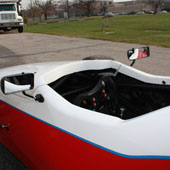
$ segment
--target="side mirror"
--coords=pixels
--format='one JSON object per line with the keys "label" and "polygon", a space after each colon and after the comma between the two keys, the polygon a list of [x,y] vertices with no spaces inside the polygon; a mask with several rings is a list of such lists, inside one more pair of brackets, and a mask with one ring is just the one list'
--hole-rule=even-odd
{"label": "side mirror", "polygon": [[7,95],[7,94],[11,94],[15,93],[22,92],[33,89],[34,87],[34,74],[32,73],[25,73],[27,74],[22,73],[24,74],[13,75],[2,78],[1,83],[1,88],[3,93]]}
{"label": "side mirror", "polygon": [[132,61],[131,66],[133,66],[136,60],[148,57],[150,56],[150,49],[147,45],[146,47],[142,47],[137,49],[134,49],[134,48],[130,50],[128,50],[127,55],[129,60]]}
{"label": "side mirror", "polygon": [[130,50],[128,50],[127,54],[128,58],[130,61],[137,60],[143,58],[149,57],[150,55],[150,50],[148,46],[146,47],[142,47],[138,49],[134,49],[134,48]]}

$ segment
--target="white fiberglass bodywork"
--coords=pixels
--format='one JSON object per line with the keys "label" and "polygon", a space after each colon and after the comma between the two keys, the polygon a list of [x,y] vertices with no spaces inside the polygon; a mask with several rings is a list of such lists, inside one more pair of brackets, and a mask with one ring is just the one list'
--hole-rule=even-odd
{"label": "white fiberglass bodywork", "polygon": [[44,102],[42,103],[36,101],[20,93],[8,95],[3,94],[0,90],[0,100],[22,111],[30,116],[68,133],[87,142],[109,151],[125,157],[150,157],[148,156],[170,158],[170,147],[169,149],[170,136],[168,132],[170,127],[170,107],[168,106],[152,111],[143,115],[126,120],[121,119],[121,118],[89,110],[75,105],[71,103],[49,86],[49,84],[63,77],[77,72],[89,70],[102,70],[110,68],[115,69],[114,75],[115,77],[119,73],[140,81],[146,83],[158,85],[162,85],[166,83],[167,86],[170,85],[170,77],[156,76],[145,73],[115,61],[103,60],[94,60],[92,61],[59,62],[37,64],[13,67],[0,70],[0,80],[1,78],[15,74],[26,73],[34,73],[35,78],[34,81],[34,89],[26,92],[30,95],[34,96],[37,94],[41,94],[44,98]]}

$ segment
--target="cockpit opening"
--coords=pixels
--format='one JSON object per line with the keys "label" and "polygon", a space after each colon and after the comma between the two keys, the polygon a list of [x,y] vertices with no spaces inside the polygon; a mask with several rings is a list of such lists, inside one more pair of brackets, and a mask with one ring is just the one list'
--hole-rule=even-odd
{"label": "cockpit opening", "polygon": [[116,74],[116,69],[105,69],[103,70],[93,70],[83,71],[67,75],[48,85],[67,100],[73,104],[86,109],[92,110],[92,111],[114,116],[118,117],[125,120],[139,116],[153,111],[170,105],[170,85],[160,85],[145,83],[136,79],[120,73]]}

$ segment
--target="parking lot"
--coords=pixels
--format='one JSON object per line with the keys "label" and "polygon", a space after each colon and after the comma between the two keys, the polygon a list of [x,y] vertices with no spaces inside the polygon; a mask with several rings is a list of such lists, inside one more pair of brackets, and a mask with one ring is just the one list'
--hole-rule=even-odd
{"label": "parking lot", "polygon": [[[25,33],[21,34],[15,33],[0,33],[0,68],[28,63],[33,63],[54,61],[77,60],[83,59],[84,57],[96,55],[108,56],[112,57],[116,60],[129,65],[130,63],[127,58],[127,50],[133,48],[144,46],[142,45],[131,44],[114,42],[100,40],[96,40],[79,38],[74,38],[58,36],[38,34]],[[170,49],[168,48],[164,48],[160,47],[150,46],[151,54],[149,58],[142,60],[137,61],[134,67],[146,72],[154,74],[163,75],[170,75],[170,61],[169,63]]]}
{"label": "parking lot", "polygon": [[[41,62],[58,61],[73,60],[80,60],[85,57],[92,56],[105,56],[112,57],[116,60],[126,64],[130,65],[131,62],[127,60],[127,50],[143,46],[143,45],[130,44],[124,43],[113,42],[98,40],[92,40],[80,38],[73,38],[58,36],[37,34],[25,33],[21,34],[15,33],[0,33],[0,68],[4,68],[17,65],[24,64],[36,63]],[[163,75],[168,76],[170,75],[170,64],[169,60],[170,52],[170,48],[166,48],[150,46],[151,54],[150,58],[145,58],[147,59],[137,61],[134,67],[146,72],[153,74]],[[17,161],[18,160],[13,159],[11,154],[6,154],[6,149],[0,144],[0,170],[7,166],[8,169],[24,169],[26,168]],[[1,168],[2,164],[3,168]]]}

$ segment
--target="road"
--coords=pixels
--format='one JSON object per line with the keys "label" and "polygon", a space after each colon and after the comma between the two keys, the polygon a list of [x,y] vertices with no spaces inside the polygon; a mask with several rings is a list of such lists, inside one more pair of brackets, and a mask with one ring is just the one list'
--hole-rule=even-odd
{"label": "road", "polygon": [[[80,38],[73,38],[58,36],[37,34],[25,33],[20,34],[16,33],[0,33],[0,68],[2,68],[28,63],[33,63],[53,61],[76,60],[80,60],[85,57],[92,56],[105,56],[112,57],[116,60],[129,65],[130,63],[127,58],[127,50],[133,48],[141,47],[142,45],[112,42],[99,40],[92,40]],[[146,59],[137,61],[134,67],[146,72],[154,74],[163,75],[167,76],[170,75],[170,63],[169,59],[170,55],[170,48],[166,48],[150,46],[151,52],[151,57]],[[0,170],[8,169],[15,170],[22,169],[26,169],[17,159],[13,158],[11,154],[7,154],[6,150],[0,143]]]}
{"label": "road", "polygon": [[[127,58],[127,51],[128,49],[144,46],[140,45],[123,43],[112,42],[100,40],[95,40],[79,38],[73,38],[60,36],[37,34],[25,33],[21,34],[15,33],[0,33],[0,68],[4,68],[10,66],[23,64],[28,63],[32,63],[52,61],[77,60],[79,60],[85,57],[94,55],[111,56],[116,60],[129,65],[130,63]],[[166,48],[150,46],[151,52],[151,57],[146,59],[137,61],[134,67],[146,72],[154,74],[163,75],[170,75],[170,64],[169,60],[170,52],[170,48]]]}

